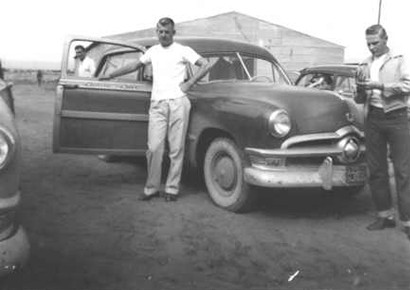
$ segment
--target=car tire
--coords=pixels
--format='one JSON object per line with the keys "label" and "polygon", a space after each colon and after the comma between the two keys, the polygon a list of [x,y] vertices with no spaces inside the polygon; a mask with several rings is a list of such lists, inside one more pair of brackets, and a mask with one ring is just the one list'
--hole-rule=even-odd
{"label": "car tire", "polygon": [[214,203],[220,207],[233,212],[245,212],[251,209],[255,199],[255,195],[251,193],[251,189],[244,179],[244,161],[243,154],[238,148],[236,144],[231,140],[227,138],[217,138],[211,143],[206,152],[203,167],[205,183],[210,197]]}

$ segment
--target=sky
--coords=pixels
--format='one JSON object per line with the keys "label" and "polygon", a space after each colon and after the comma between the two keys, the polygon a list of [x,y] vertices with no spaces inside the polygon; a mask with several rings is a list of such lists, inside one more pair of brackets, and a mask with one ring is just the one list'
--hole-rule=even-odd
{"label": "sky", "polygon": [[[153,27],[160,17],[168,16],[174,19],[175,23],[209,17],[218,14],[234,11],[254,17],[341,45],[345,46],[345,62],[359,61],[368,55],[364,34],[364,30],[370,25],[378,22],[379,0],[254,0],[250,1],[228,0],[181,0],[167,1],[153,0],[149,1],[129,0],[69,0],[2,0],[0,56],[4,66],[15,61],[40,62],[60,62],[64,40],[69,35],[77,35],[98,37],[127,32]],[[395,50],[410,54],[410,34],[408,29],[410,12],[410,0],[382,0],[380,23],[385,26],[389,36],[389,46]]]}

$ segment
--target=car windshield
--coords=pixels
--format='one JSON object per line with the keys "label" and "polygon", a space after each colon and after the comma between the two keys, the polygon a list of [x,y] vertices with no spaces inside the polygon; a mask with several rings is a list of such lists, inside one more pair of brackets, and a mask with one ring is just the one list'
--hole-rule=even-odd
{"label": "car windshield", "polygon": [[[275,64],[267,60],[255,57],[256,56],[249,56],[237,53],[232,53],[230,54],[225,54],[206,57],[207,61],[211,64],[211,68],[207,75],[204,76],[201,81],[203,82],[224,81],[228,80],[233,81],[246,81],[265,82],[281,84],[288,84],[287,78],[279,67]],[[194,74],[198,68],[195,66],[190,66]]]}

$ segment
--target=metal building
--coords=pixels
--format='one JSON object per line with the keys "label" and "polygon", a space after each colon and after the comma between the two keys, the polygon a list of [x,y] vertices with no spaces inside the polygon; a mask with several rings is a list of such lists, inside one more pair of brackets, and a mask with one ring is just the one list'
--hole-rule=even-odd
{"label": "metal building", "polygon": [[[344,59],[344,46],[343,46],[321,39],[275,24],[234,11],[205,18],[178,23],[176,25],[177,35],[182,36],[208,36],[238,40],[263,46],[271,51],[288,71],[296,71],[308,66],[324,64],[334,64],[343,63]],[[147,29],[131,32],[110,36],[110,37],[124,40],[145,37],[151,37],[155,36],[155,27]]]}

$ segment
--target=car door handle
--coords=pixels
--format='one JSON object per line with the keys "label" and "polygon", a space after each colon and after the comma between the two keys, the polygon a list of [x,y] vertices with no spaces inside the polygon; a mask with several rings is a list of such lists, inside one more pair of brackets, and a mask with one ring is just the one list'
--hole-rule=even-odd
{"label": "car door handle", "polygon": [[63,88],[70,89],[75,89],[79,87],[77,84],[67,84],[63,85],[65,87]]}

